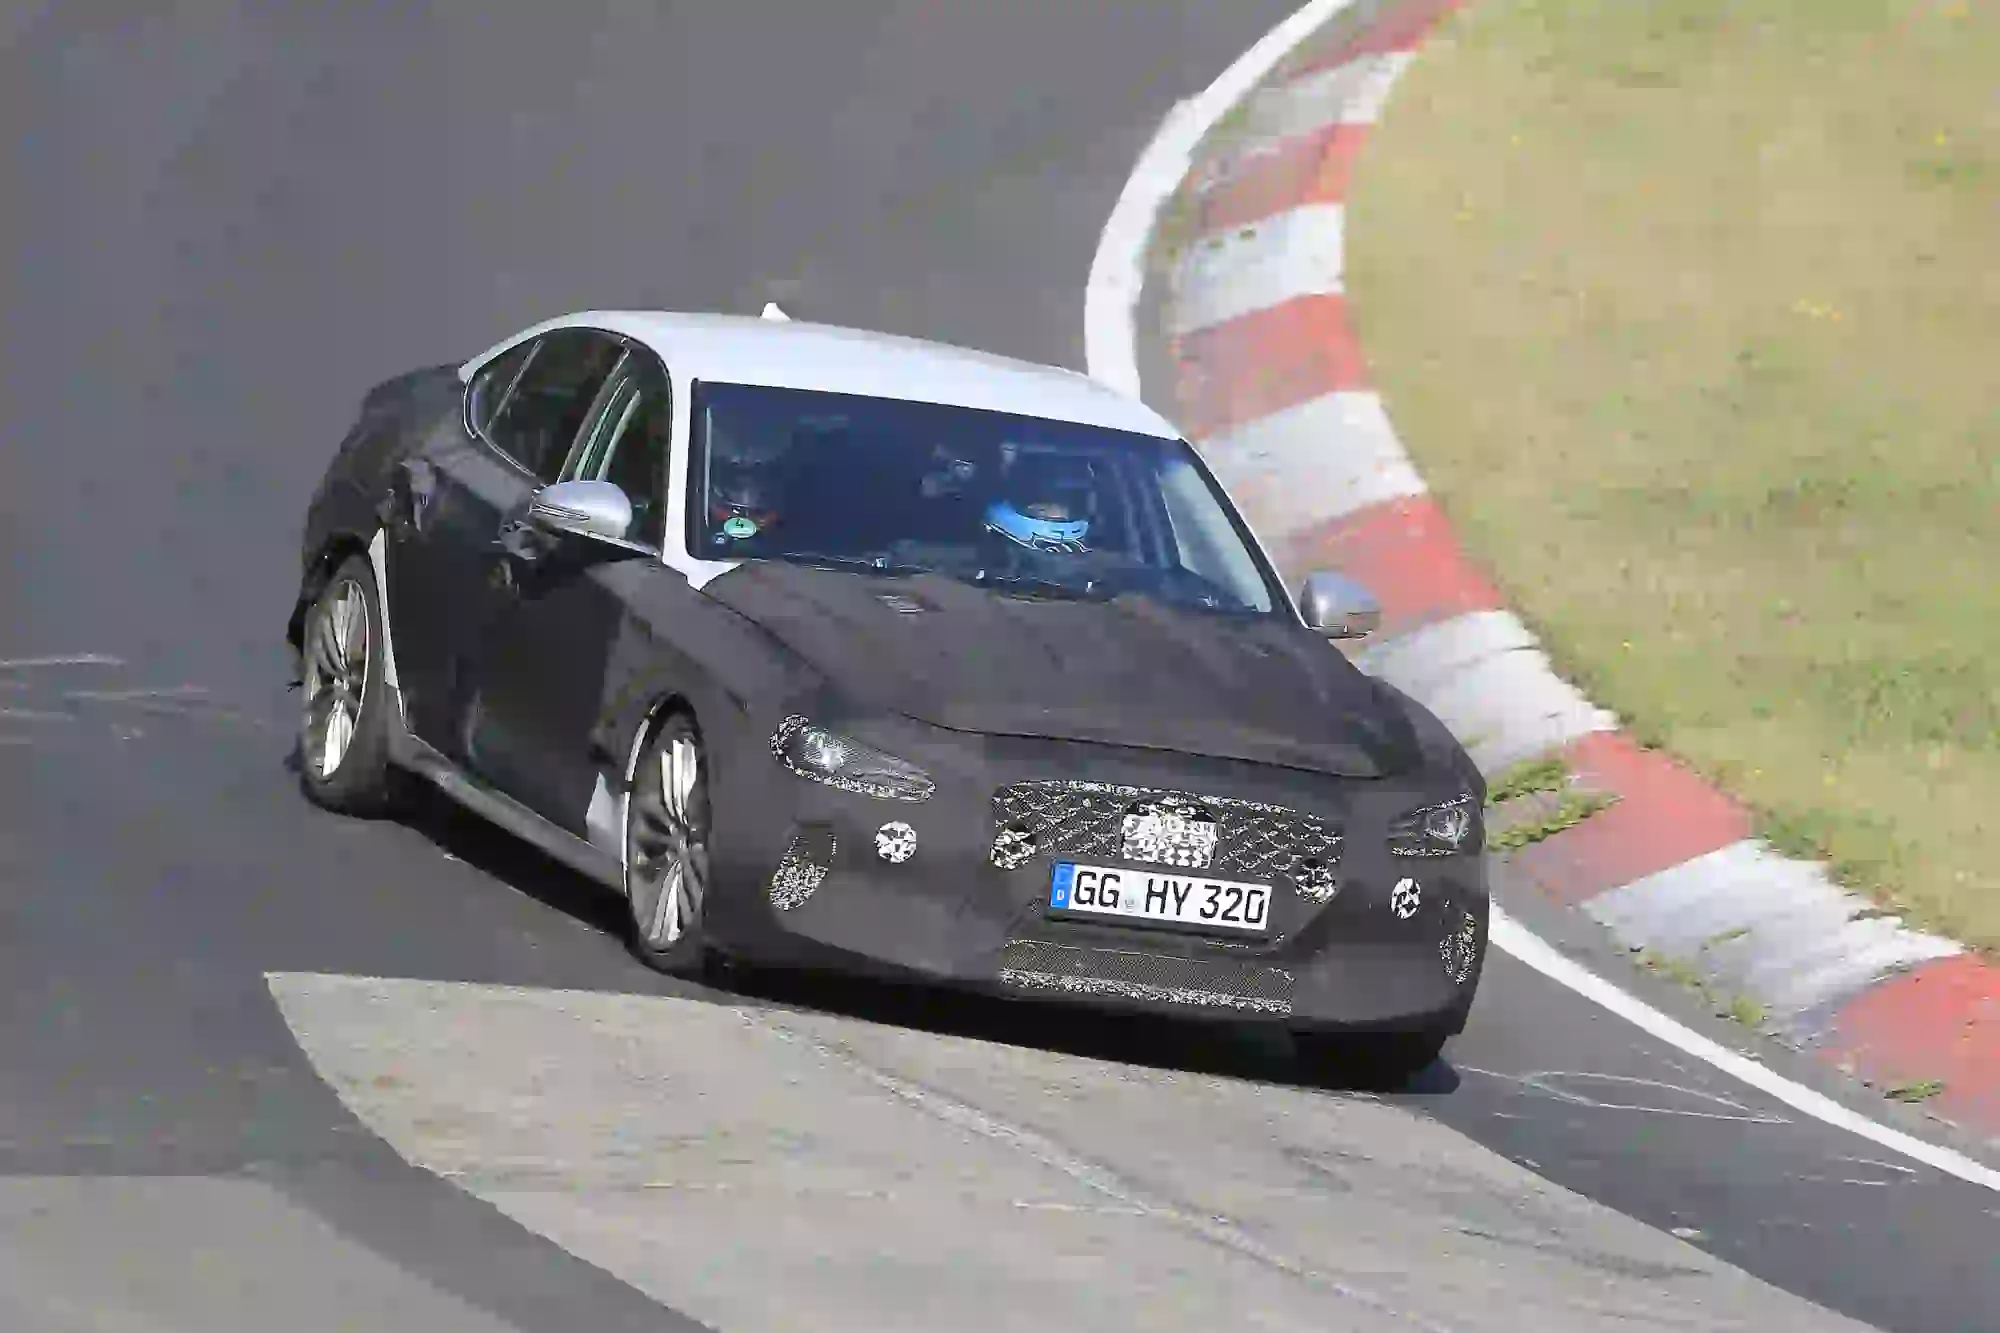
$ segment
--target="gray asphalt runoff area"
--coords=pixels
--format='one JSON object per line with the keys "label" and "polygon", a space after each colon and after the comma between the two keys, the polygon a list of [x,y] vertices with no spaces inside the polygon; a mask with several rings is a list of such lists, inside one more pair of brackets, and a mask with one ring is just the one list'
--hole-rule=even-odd
{"label": "gray asphalt runoff area", "polygon": [[602,305],[788,312],[1082,367],[1083,278],[1122,181],[1160,119],[1290,11],[1280,0],[872,0],[560,5],[105,3],[0,8],[8,272],[0,363],[0,579],[0,1328],[14,1331],[877,1329],[1846,1329],[1976,1333],[2000,1310],[1997,1198],[1770,1103],[1496,953],[1471,1027],[1418,1086],[1391,1095],[1348,1087],[1260,1035],[786,982],[739,995],[664,982],[632,962],[617,940],[617,903],[441,803],[400,824],[337,820],[307,806],[286,766],[293,712],[282,645],[302,507],[365,388],[405,368],[458,359],[547,314]]}

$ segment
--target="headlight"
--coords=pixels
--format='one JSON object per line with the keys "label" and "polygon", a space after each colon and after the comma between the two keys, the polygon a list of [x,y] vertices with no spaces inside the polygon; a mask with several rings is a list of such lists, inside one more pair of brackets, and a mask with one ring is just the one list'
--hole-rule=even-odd
{"label": "headlight", "polygon": [[923,802],[934,793],[935,782],[920,768],[870,746],[817,725],[800,715],[786,718],[772,737],[772,750],[777,759],[798,776],[849,791],[882,799]]}
{"label": "headlight", "polygon": [[1449,801],[1416,809],[1396,820],[1390,827],[1389,847],[1392,854],[1403,856],[1442,856],[1475,850],[1479,846],[1481,831],[1480,811],[1473,797],[1467,794]]}

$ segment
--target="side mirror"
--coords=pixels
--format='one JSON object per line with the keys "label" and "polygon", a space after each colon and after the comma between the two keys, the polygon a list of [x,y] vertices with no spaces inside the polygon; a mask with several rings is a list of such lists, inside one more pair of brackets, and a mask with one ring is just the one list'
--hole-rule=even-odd
{"label": "side mirror", "polygon": [[1380,604],[1368,589],[1344,575],[1330,571],[1318,571],[1308,575],[1300,590],[1299,607],[1305,623],[1330,639],[1352,639],[1364,637],[1378,628],[1381,620]]}
{"label": "side mirror", "polygon": [[629,497],[614,483],[598,480],[573,480],[549,485],[534,495],[526,515],[531,523],[551,532],[625,543],[633,521],[633,508]]}

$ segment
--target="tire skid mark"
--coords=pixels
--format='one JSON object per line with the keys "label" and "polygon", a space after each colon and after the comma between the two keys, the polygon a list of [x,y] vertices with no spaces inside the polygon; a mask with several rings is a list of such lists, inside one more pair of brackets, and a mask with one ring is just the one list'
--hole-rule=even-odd
{"label": "tire skid mark", "polygon": [[[521,1165],[497,1169],[431,1168],[434,1174],[475,1195],[490,1191],[520,1191],[589,1192],[600,1195],[663,1194],[764,1196],[787,1200],[814,1198],[894,1204],[909,1197],[901,1191],[886,1188],[864,1189],[792,1184],[776,1190],[726,1181],[647,1179],[628,1184],[582,1183],[568,1170]],[[1065,1213],[1112,1217],[1153,1217],[1157,1212],[1135,1204],[1079,1204],[1050,1199],[1011,1198],[1006,1205],[1020,1211]],[[983,1197],[972,1191],[963,1191],[961,1197],[969,1202],[984,1202]]]}
{"label": "tire skid mark", "polygon": [[112,690],[66,690],[63,697],[73,700],[101,702],[124,702],[157,699],[192,699],[207,700],[209,693],[206,688],[196,685],[182,685],[169,687],[153,687]]}
{"label": "tire skid mark", "polygon": [[75,714],[30,708],[0,707],[0,720],[16,722],[46,722],[65,723],[77,720]]}
{"label": "tire skid mark", "polygon": [[[0,706],[0,723],[26,724],[32,727],[81,721],[93,715],[101,719],[113,735],[122,740],[138,739],[146,733],[118,718],[133,714],[215,721],[262,731],[276,731],[279,724],[216,700],[208,687],[192,683],[131,686],[117,688],[74,686],[51,680],[42,672],[88,667],[124,670],[125,660],[108,654],[57,654],[0,659],[0,671],[17,673],[12,676],[0,675],[0,690],[21,703]],[[28,745],[39,739],[33,735],[10,735],[0,739],[0,744]]]}
{"label": "tire skid mark", "polygon": [[[1755,1109],[1732,1098],[1705,1089],[1639,1077],[1582,1071],[1539,1071],[1516,1075],[1457,1063],[1456,1069],[1520,1086],[1562,1102],[1592,1110],[1633,1112],[1687,1118],[1731,1121],[1765,1125],[1788,1125],[1794,1122],[1787,1117]],[[1705,1111],[1669,1106],[1640,1105],[1621,1101],[1607,1101],[1562,1085],[1565,1080],[1574,1082],[1593,1080],[1681,1095],[1725,1108],[1721,1111]]]}
{"label": "tire skid mark", "polygon": [[124,660],[110,655],[86,653],[82,654],[38,656],[6,659],[0,659],[0,671],[29,670],[63,666],[99,666],[121,668],[127,665]]}

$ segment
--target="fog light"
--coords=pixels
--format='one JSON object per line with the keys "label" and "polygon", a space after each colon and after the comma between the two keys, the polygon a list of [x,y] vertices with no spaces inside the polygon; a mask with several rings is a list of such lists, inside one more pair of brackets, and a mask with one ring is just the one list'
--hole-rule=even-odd
{"label": "fog light", "polygon": [[915,854],[917,839],[915,829],[907,822],[893,821],[880,826],[875,836],[876,851],[882,859],[893,864],[900,864],[909,860]]}
{"label": "fog light", "polygon": [[1478,920],[1469,912],[1461,912],[1461,920],[1457,929],[1444,937],[1440,943],[1440,952],[1447,976],[1456,984],[1463,985],[1469,979],[1479,955]]}
{"label": "fog light", "polygon": [[991,862],[999,869],[1012,870],[1026,863],[1035,854],[1035,838],[1028,829],[1015,825],[1008,825],[999,830],[991,850]]}
{"label": "fog light", "polygon": [[1323,903],[1331,900],[1338,891],[1339,881],[1335,867],[1315,859],[1308,859],[1301,862],[1294,873],[1294,882],[1302,894],[1313,901]]}
{"label": "fog light", "polygon": [[1477,851],[1483,840],[1479,808],[1471,795],[1465,794],[1448,801],[1410,811],[1390,825],[1389,850],[1396,856],[1444,856]]}

